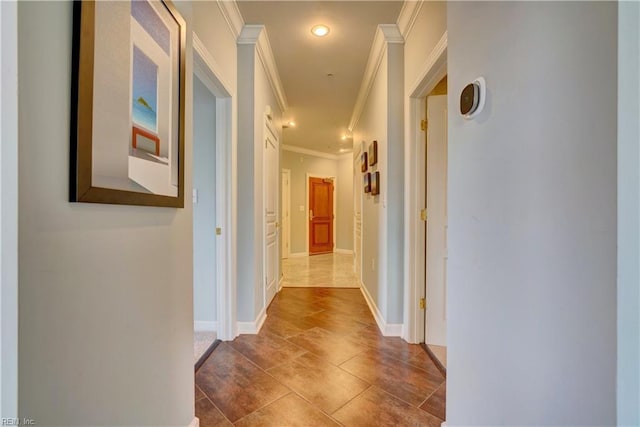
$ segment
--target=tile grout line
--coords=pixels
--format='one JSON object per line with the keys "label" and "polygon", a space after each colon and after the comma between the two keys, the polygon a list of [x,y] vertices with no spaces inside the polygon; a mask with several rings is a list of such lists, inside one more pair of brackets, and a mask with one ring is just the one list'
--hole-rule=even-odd
{"label": "tile grout line", "polygon": [[332,416],[337,413],[337,412],[362,395],[373,387],[375,386],[363,380],[366,384],[370,385],[351,399],[346,402],[338,408],[332,413]]}

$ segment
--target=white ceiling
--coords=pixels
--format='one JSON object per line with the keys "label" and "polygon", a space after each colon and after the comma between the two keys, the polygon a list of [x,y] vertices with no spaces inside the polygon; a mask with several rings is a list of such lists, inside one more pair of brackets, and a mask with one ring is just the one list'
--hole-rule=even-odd
{"label": "white ceiling", "polygon": [[[350,136],[347,129],[358,94],[377,25],[396,23],[403,1],[244,1],[237,2],[246,24],[265,24],[289,106],[284,118],[295,121],[297,126],[283,129],[283,143],[333,154],[339,154],[341,149],[352,150],[352,141],[350,137],[345,141],[341,140],[342,135]],[[330,27],[330,35],[320,38],[310,34],[311,27],[318,24],[324,24]]]}

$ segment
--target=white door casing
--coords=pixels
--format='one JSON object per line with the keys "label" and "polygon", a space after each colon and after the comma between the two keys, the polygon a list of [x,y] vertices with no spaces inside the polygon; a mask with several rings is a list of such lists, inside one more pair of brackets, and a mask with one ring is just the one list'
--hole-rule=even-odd
{"label": "white door casing", "polygon": [[362,148],[363,144],[359,144],[358,149],[354,149],[353,166],[353,171],[354,219],[354,271],[358,279],[358,283],[360,286],[362,269],[361,271],[362,238],[361,234],[362,230],[362,182],[360,170],[360,156],[362,152]]}
{"label": "white door casing", "polygon": [[282,258],[285,259],[289,257],[290,251],[290,181],[291,171],[288,169],[282,169],[282,195],[281,218],[281,234]]}
{"label": "white door casing", "polygon": [[264,262],[265,286],[264,291],[265,307],[267,307],[275,295],[278,289],[279,268],[278,229],[279,202],[278,197],[280,172],[279,163],[279,138],[269,115],[265,113],[263,170],[264,220]]}
{"label": "white door casing", "polygon": [[447,252],[447,95],[427,96],[427,121],[428,119],[426,158],[426,205],[427,211],[426,234],[426,284],[425,343],[446,346],[446,274]]}

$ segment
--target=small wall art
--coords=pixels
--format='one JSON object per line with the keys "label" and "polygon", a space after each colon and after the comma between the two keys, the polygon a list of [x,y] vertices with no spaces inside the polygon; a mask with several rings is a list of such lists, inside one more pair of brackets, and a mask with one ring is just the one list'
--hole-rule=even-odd
{"label": "small wall art", "polygon": [[369,147],[369,165],[372,166],[377,164],[378,158],[377,160],[378,149],[378,145],[376,140],[374,140]]}
{"label": "small wall art", "polygon": [[378,195],[380,192],[380,174],[377,170],[376,172],[371,174],[371,184],[370,186],[372,195]]}
{"label": "small wall art", "polygon": [[366,151],[361,154],[361,172],[365,173],[368,169],[367,153]]}
{"label": "small wall art", "polygon": [[184,207],[184,137],[185,129],[186,23],[170,0],[109,1],[74,1],[73,19],[71,116],[70,202],[80,202],[175,207]]}
{"label": "small wall art", "polygon": [[363,180],[364,192],[366,193],[370,193],[371,191],[371,173],[365,173],[363,176]]}

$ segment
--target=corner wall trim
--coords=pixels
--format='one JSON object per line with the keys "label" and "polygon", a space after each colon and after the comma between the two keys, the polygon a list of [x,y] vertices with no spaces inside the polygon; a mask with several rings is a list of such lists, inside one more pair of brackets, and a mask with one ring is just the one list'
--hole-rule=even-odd
{"label": "corner wall trim", "polygon": [[288,105],[283,87],[268,36],[267,31],[264,25],[244,25],[237,39],[237,44],[254,44],[256,48],[259,57],[264,67],[270,84],[282,112],[287,111]]}
{"label": "corner wall trim", "polygon": [[266,310],[267,309],[263,308],[254,321],[246,322],[237,322],[237,334],[257,334],[262,327],[266,319]]}
{"label": "corner wall trim", "polygon": [[244,21],[238,7],[236,1],[222,0],[217,0],[216,2],[221,11],[224,18],[234,38],[237,38],[241,31],[244,25]]}
{"label": "corner wall trim", "polygon": [[372,45],[367,63],[361,85],[348,128],[352,132],[359,120],[369,95],[383,58],[388,43],[404,43],[404,39],[397,25],[395,24],[382,24],[378,26]]}
{"label": "corner wall trim", "polygon": [[398,17],[397,22],[400,32],[405,39],[407,38],[413,28],[417,17],[424,2],[424,0],[418,1],[405,1]]}
{"label": "corner wall trim", "polygon": [[200,418],[194,417],[190,424],[186,427],[198,427],[200,426],[199,419]]}
{"label": "corner wall trim", "polygon": [[339,156],[314,150],[284,144],[280,147],[285,151],[294,152],[331,160],[338,160]]}
{"label": "corner wall trim", "polygon": [[394,336],[401,337],[403,332],[403,324],[387,324],[382,314],[376,305],[364,284],[360,282],[360,289],[375,319],[379,329],[384,336]]}

